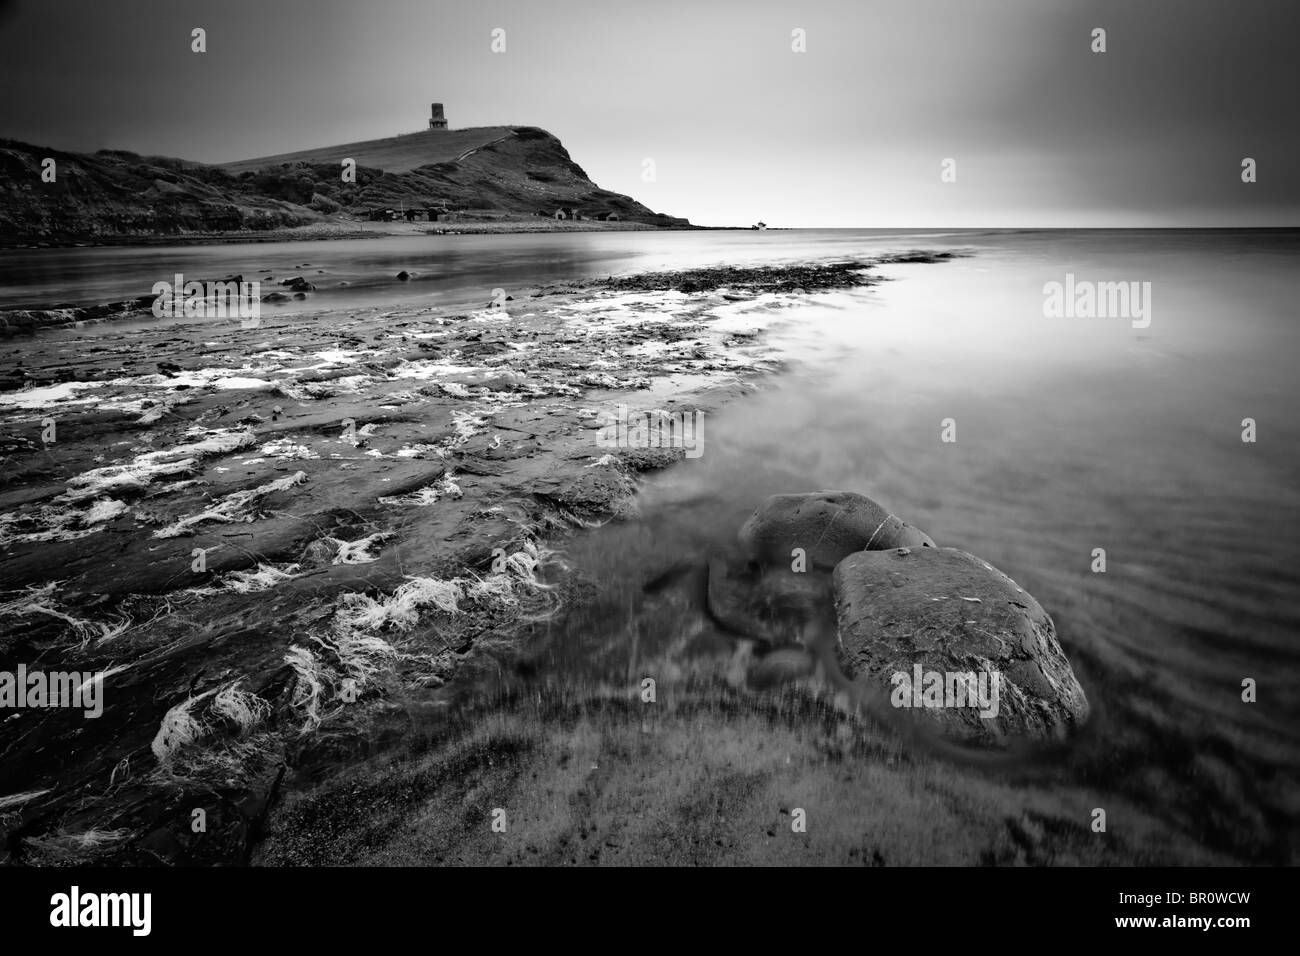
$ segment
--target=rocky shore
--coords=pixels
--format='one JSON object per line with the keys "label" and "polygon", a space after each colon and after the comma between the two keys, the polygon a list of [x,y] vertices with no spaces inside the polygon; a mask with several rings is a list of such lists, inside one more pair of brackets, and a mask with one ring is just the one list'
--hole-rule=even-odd
{"label": "rocky shore", "polygon": [[[563,574],[547,582],[548,541],[611,518],[635,514],[637,475],[682,457],[683,448],[603,447],[597,439],[602,411],[617,403],[639,410],[717,407],[777,367],[760,335],[802,297],[783,290],[864,286],[876,281],[866,262],[763,270],[710,270],[546,289],[493,306],[456,311],[410,309],[266,319],[252,329],[230,319],[158,324],[109,337],[33,338],[11,350],[0,404],[5,472],[0,508],[4,666],[99,674],[106,707],[98,720],[64,708],[19,710],[0,726],[0,748],[9,781],[0,805],[10,861],[227,862],[245,859],[285,769],[365,733],[373,714],[404,689],[436,689],[494,663],[518,643],[513,623],[566,600]],[[186,820],[196,804],[209,809],[210,837],[193,838]]]}

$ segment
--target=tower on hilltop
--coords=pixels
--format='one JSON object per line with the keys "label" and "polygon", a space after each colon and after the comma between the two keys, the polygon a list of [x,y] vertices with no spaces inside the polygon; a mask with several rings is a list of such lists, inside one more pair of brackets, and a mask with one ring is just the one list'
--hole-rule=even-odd
{"label": "tower on hilltop", "polygon": [[444,113],[444,108],[442,103],[431,103],[431,116],[429,120],[429,130],[447,130],[448,126]]}

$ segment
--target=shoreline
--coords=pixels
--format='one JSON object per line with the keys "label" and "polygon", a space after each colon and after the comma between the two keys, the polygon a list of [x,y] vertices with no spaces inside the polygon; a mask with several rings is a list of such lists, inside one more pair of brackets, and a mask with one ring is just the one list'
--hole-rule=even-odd
{"label": "shoreline", "polygon": [[[749,226],[670,225],[666,226],[626,221],[614,224],[599,221],[557,222],[553,227],[540,217],[535,221],[524,218],[505,223],[467,221],[442,230],[427,222],[405,223],[374,223],[372,229],[359,219],[355,230],[321,223],[270,230],[174,234],[104,235],[73,236],[58,240],[31,242],[0,242],[0,252],[126,247],[286,243],[298,241],[376,239],[425,234],[436,235],[529,234],[552,232],[680,232],[725,231],[750,232],[853,231],[858,228],[900,235],[934,232],[951,232],[955,230],[936,226],[900,227],[866,227],[768,226],[762,231]],[[1300,225],[1272,226],[1109,226],[1087,227],[1051,226],[1008,226],[958,227],[955,231],[967,234],[1082,233],[1286,233],[1300,231]]]}
{"label": "shoreline", "polygon": [[[76,329],[108,323],[153,320],[154,295],[140,295],[123,300],[82,304],[59,302],[0,309],[0,337],[28,336],[42,331]],[[270,282],[272,291],[260,298],[262,303],[281,303],[291,299],[306,300],[308,292],[299,291],[298,281],[314,294],[317,288],[299,275],[293,279],[274,280],[266,275],[263,281]],[[728,274],[724,269],[694,270],[707,282],[717,283],[716,275],[710,280],[710,274],[725,274],[734,277],[752,276],[747,288],[763,289],[761,270],[736,270]],[[872,261],[876,265],[912,261],[941,261],[959,253],[934,253],[908,259],[906,255],[875,257]],[[609,278],[607,288],[637,289],[638,276]],[[575,288],[600,288],[599,280],[586,280],[568,284]],[[295,315],[330,314],[340,306],[306,310]],[[245,274],[231,274],[212,281],[242,283]],[[15,379],[0,372],[0,389],[12,385]],[[821,280],[809,274],[803,283],[815,289]],[[657,287],[662,290],[676,288],[672,284],[674,273]],[[800,285],[796,280],[781,284],[782,291],[792,291]],[[787,267],[786,276],[795,276],[797,267]],[[266,269],[250,270],[246,269],[247,274],[261,275]],[[682,286],[683,291],[695,291],[695,285]],[[404,271],[397,280],[408,278]],[[470,302],[463,302],[465,308],[471,307]],[[164,316],[170,322],[176,317]]]}
{"label": "shoreline", "polygon": [[699,231],[741,229],[745,227],[664,226],[628,221],[612,223],[598,221],[554,221],[536,217],[504,221],[486,220],[446,221],[443,227],[427,222],[369,222],[361,220],[346,224],[315,223],[302,226],[256,231],[245,230],[228,232],[190,233],[171,235],[73,236],[49,241],[0,244],[0,251],[83,248],[181,246],[191,245],[287,243],[298,241],[376,239],[423,234],[437,235],[524,234],[559,232],[582,232]]}

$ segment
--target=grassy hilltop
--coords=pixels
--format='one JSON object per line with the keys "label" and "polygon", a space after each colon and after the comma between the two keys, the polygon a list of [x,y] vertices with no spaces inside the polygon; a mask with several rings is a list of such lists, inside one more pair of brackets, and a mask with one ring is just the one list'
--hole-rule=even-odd
{"label": "grassy hilltop", "polygon": [[426,165],[459,161],[461,157],[490,143],[512,135],[516,128],[498,126],[457,130],[421,131],[379,139],[326,147],[322,147],[221,164],[220,167],[233,175],[279,165],[302,163],[310,165],[325,164],[337,167],[343,157],[352,158],[360,165],[382,169],[390,173],[405,173]]}

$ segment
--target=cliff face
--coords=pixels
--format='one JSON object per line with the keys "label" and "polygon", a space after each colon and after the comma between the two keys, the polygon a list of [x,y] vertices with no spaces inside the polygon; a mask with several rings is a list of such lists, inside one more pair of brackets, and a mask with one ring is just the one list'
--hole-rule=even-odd
{"label": "cliff face", "polygon": [[[504,135],[452,161],[421,166],[405,173],[388,173],[365,181],[359,173],[357,205],[371,208],[404,203],[408,206],[445,202],[449,209],[488,210],[531,216],[540,212],[553,213],[562,206],[576,209],[589,218],[601,213],[616,213],[624,220],[665,226],[688,225],[687,221],[656,213],[629,197],[599,188],[574,161],[558,139],[546,131],[531,127],[514,127]],[[337,178],[337,164],[329,170]]]}
{"label": "cliff face", "polygon": [[[283,228],[352,217],[366,218],[370,210],[390,206],[438,206],[471,214],[478,211],[530,218],[566,205],[589,217],[613,212],[623,220],[663,226],[688,226],[687,221],[658,214],[629,197],[599,188],[571,158],[557,137],[534,127],[497,128],[479,144],[453,156],[442,142],[428,152],[436,161],[419,166],[421,138],[424,134],[218,166],[109,150],[91,154],[67,153],[13,141],[0,141],[0,174],[10,187],[0,194],[0,241],[6,244],[188,235]],[[341,183],[341,157],[357,159],[356,183]],[[41,182],[42,159],[55,158],[58,173],[55,183]],[[384,149],[364,147],[394,143],[401,148]]]}

